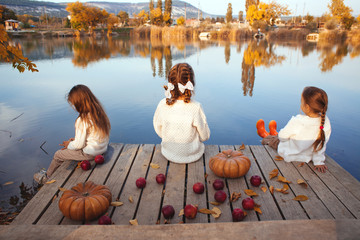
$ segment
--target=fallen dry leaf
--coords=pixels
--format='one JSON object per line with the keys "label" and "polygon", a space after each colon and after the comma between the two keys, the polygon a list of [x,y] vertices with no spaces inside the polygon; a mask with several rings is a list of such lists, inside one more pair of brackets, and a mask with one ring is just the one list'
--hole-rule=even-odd
{"label": "fallen dry leaf", "polygon": [[280,182],[287,183],[291,183],[293,182],[289,181],[284,177],[280,175],[279,174],[277,181]]}
{"label": "fallen dry leaf", "polygon": [[277,176],[279,172],[278,169],[276,169],[272,170],[269,174],[269,178],[271,179]]}
{"label": "fallen dry leaf", "polygon": [[263,186],[262,185],[261,190],[265,193],[267,190],[267,188]]}
{"label": "fallen dry leaf", "polygon": [[222,213],[220,209],[216,207],[214,207],[213,209],[212,207],[212,212],[213,210],[214,214],[211,214],[215,219],[220,217],[221,213]]}
{"label": "fallen dry leaf", "polygon": [[282,189],[276,188],[275,189],[275,190],[284,194],[288,194],[290,192],[286,192],[289,190],[289,186],[285,184],[284,184]]}
{"label": "fallen dry leaf", "polygon": [[198,212],[205,214],[215,214],[217,213],[209,209],[203,208],[202,208],[203,209],[199,209]]}
{"label": "fallen dry leaf", "polygon": [[58,189],[60,190],[58,191],[62,191],[63,192],[67,190],[68,189],[64,188],[59,187]]}
{"label": "fallen dry leaf", "polygon": [[255,203],[254,208],[254,210],[260,214],[262,214],[261,208],[260,210],[261,205]]}
{"label": "fallen dry leaf", "polygon": [[274,188],[275,187],[271,186],[270,185],[269,190],[271,193],[272,195],[274,191]]}
{"label": "fallen dry leaf", "polygon": [[129,223],[132,225],[138,225],[138,223],[137,219],[132,219],[134,220],[129,220]]}
{"label": "fallen dry leaf", "polygon": [[212,202],[214,201],[210,202],[209,203],[216,206],[217,206],[221,204],[222,203],[216,202]]}
{"label": "fallen dry leaf", "polygon": [[109,205],[116,207],[124,205],[123,204],[123,202],[115,201],[117,202],[111,202],[111,204]]}
{"label": "fallen dry leaf", "polygon": [[53,203],[58,196],[56,195],[55,194],[52,200]]}
{"label": "fallen dry leaf", "polygon": [[275,156],[274,160],[278,161],[282,161],[285,159],[283,158],[282,157],[277,155],[278,156]]}
{"label": "fallen dry leaf", "polygon": [[46,184],[51,184],[57,181],[54,179],[45,183]]}
{"label": "fallen dry leaf", "polygon": [[247,216],[247,212],[245,211],[243,211],[244,215],[244,217]]}
{"label": "fallen dry leaf", "polygon": [[135,202],[133,201],[133,197],[131,196],[130,195],[128,199],[130,203],[131,203]]}
{"label": "fallen dry leaf", "polygon": [[4,182],[3,186],[10,185],[14,183],[13,181],[10,181],[5,183]]}
{"label": "fallen dry leaf", "polygon": [[249,196],[258,196],[258,194],[252,190],[250,189],[245,189],[244,192]]}
{"label": "fallen dry leaf", "polygon": [[305,163],[303,162],[299,164],[298,167],[302,167]]}
{"label": "fallen dry leaf", "polygon": [[160,167],[158,164],[152,163],[151,162],[150,167],[154,169],[159,169]]}
{"label": "fallen dry leaf", "polygon": [[80,168],[81,166],[81,162],[79,162],[78,161],[77,166],[76,168]]}
{"label": "fallen dry leaf", "polygon": [[184,209],[181,209],[178,216],[180,217],[180,216],[184,215]]}
{"label": "fallen dry leaf", "polygon": [[300,195],[296,196],[293,200],[298,201],[304,201],[308,200],[308,197],[304,195]]}
{"label": "fallen dry leaf", "polygon": [[308,186],[308,185],[304,180],[300,179],[298,179],[297,182],[298,184],[305,187],[306,189]]}
{"label": "fallen dry leaf", "polygon": [[241,197],[241,193],[240,192],[238,193],[234,192],[231,194],[230,201],[230,202],[234,202],[240,198]]}
{"label": "fallen dry leaf", "polygon": [[244,150],[245,148],[244,142],[239,148],[239,150]]}

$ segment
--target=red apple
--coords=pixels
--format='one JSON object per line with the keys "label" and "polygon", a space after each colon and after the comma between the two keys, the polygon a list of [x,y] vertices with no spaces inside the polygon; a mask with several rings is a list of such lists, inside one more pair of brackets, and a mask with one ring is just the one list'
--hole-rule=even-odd
{"label": "red apple", "polygon": [[235,222],[242,221],[244,219],[245,215],[243,211],[239,208],[235,208],[232,213],[232,218],[234,223]]}
{"label": "red apple", "polygon": [[227,194],[222,190],[218,190],[215,194],[214,197],[217,202],[221,203],[225,202],[226,198],[227,198]]}
{"label": "red apple", "polygon": [[91,165],[89,161],[87,160],[83,160],[85,161],[82,161],[80,165],[83,170],[89,170],[91,167]]}
{"label": "red apple", "polygon": [[166,179],[165,175],[161,173],[157,175],[156,176],[156,182],[159,184],[164,184]]}
{"label": "red apple", "polygon": [[105,215],[103,216],[101,216],[98,221],[98,224],[101,225],[108,225],[112,224],[111,218]]}
{"label": "red apple", "polygon": [[185,206],[184,210],[184,214],[186,218],[190,219],[194,219],[196,217],[197,213],[197,207],[191,204],[189,204]]}
{"label": "red apple", "polygon": [[193,187],[193,191],[198,194],[202,194],[204,191],[204,185],[200,182],[198,182],[194,184]]}
{"label": "red apple", "polygon": [[260,176],[256,175],[255,175],[250,178],[250,182],[253,186],[257,187],[261,184],[262,180]]}
{"label": "red apple", "polygon": [[252,210],[254,207],[255,203],[253,199],[249,197],[244,199],[243,198],[242,205],[245,210]]}
{"label": "red apple", "polygon": [[174,206],[168,205],[166,205],[162,207],[162,211],[161,209],[163,215],[165,219],[169,219],[173,217],[175,213],[175,211],[173,207]]}
{"label": "red apple", "polygon": [[224,188],[224,184],[223,180],[219,179],[217,179],[213,182],[213,186],[215,190],[222,190]]}
{"label": "red apple", "polygon": [[103,164],[104,163],[104,159],[103,155],[98,155],[94,158],[96,159],[94,160],[96,164]]}
{"label": "red apple", "polygon": [[146,185],[146,179],[142,177],[141,177],[137,179],[136,182],[136,186],[139,188],[144,188]]}

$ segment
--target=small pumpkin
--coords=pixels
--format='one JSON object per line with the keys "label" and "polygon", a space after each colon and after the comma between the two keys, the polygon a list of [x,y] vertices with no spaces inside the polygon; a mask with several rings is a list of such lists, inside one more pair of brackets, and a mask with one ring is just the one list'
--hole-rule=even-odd
{"label": "small pumpkin", "polygon": [[240,151],[236,151],[228,149],[210,158],[209,162],[209,166],[216,176],[227,178],[237,178],[245,175],[248,171],[250,169],[251,163],[248,157],[247,157]]}
{"label": "small pumpkin", "polygon": [[84,220],[88,221],[96,218],[105,213],[108,209],[110,205],[112,199],[112,195],[108,187],[104,185],[98,185],[90,181],[83,183],[79,183],[70,190],[66,190],[61,197],[59,201],[59,208],[65,217],[74,220]]}

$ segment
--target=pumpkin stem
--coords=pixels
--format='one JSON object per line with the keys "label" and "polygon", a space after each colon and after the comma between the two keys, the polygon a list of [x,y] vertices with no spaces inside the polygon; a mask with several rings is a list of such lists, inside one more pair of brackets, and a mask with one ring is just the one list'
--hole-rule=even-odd
{"label": "pumpkin stem", "polygon": [[232,155],[227,155],[228,158],[232,157],[230,156]]}
{"label": "pumpkin stem", "polygon": [[87,196],[89,196],[89,193],[87,192],[83,193],[82,195],[86,197]]}

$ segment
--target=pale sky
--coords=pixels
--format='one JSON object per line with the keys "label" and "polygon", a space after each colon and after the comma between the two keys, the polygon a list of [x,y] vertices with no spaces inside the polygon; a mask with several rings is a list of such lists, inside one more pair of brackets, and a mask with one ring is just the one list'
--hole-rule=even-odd
{"label": "pale sky", "polygon": [[[324,13],[329,11],[327,6],[332,0],[276,0],[276,2],[283,5],[287,5],[292,12],[292,15],[305,15],[308,13],[314,16],[320,16]],[[228,3],[232,3],[233,14],[237,15],[240,10],[245,11],[245,0],[184,0],[196,7],[200,7],[201,10],[210,14],[225,15],[227,10]],[[351,7],[353,10],[352,14],[356,16],[360,13],[360,0],[344,0],[345,5]],[[125,2],[132,3],[145,2],[149,2],[149,0],[105,0],[108,2]],[[76,2],[69,0],[45,0],[52,2]],[[267,3],[272,0],[260,0],[263,2]],[[78,0],[81,2],[86,2],[90,0]],[[157,1],[158,0],[154,0],[155,6]],[[94,1],[102,1],[100,0],[91,0]],[[165,1],[163,0],[163,6]]]}

